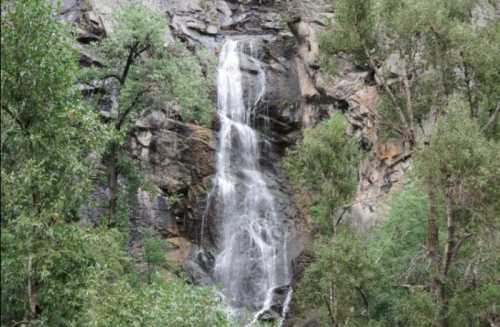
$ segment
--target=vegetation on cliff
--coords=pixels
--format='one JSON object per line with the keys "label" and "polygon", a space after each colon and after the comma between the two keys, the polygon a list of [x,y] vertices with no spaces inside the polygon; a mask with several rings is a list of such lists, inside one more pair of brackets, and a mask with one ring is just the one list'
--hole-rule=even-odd
{"label": "vegetation on cliff", "polygon": [[[161,37],[154,22],[156,18],[138,7],[127,8],[120,12],[125,26],[118,25],[116,32],[99,49],[106,56],[108,68],[94,74],[111,73],[111,67],[120,71],[118,113],[104,121],[81,97],[77,79],[79,75],[78,61],[69,27],[57,20],[53,8],[45,0],[2,1],[1,44],[1,179],[1,326],[226,326],[225,317],[218,311],[207,290],[189,285],[181,278],[172,276],[167,280],[153,269],[158,262],[158,242],[148,241],[145,254],[149,268],[147,281],[142,279],[127,248],[127,235],[120,229],[108,226],[90,226],[80,219],[80,210],[89,195],[99,160],[115,146],[120,147],[126,133],[120,134],[121,126],[131,127],[129,112],[143,109],[137,102],[148,91],[163,92],[163,83],[170,88],[169,99],[191,101],[186,108],[193,108],[206,98],[200,95],[205,90],[193,76],[199,73],[186,56],[182,58],[169,52],[159,44]],[[185,80],[197,81],[184,84],[180,80],[175,88],[162,78],[178,78],[181,69]],[[154,49],[147,59],[140,54]]]}
{"label": "vegetation on cliff", "polygon": [[[374,82],[383,96],[378,119],[384,133],[403,139],[411,150],[413,163],[401,193],[393,195],[384,222],[374,230],[361,234],[351,228],[348,221],[336,229],[336,233],[325,233],[322,227],[317,234],[313,263],[307,268],[298,292],[299,312],[308,316],[316,309],[322,326],[497,326],[500,318],[500,290],[498,278],[500,272],[499,239],[500,217],[500,150],[498,120],[500,101],[498,65],[500,61],[500,24],[496,21],[481,27],[472,21],[471,12],[478,1],[447,1],[337,0],[335,4],[335,17],[321,37],[321,54],[326,73],[335,74],[335,55],[352,56],[359,66],[372,71]],[[309,184],[309,180],[323,181],[326,174],[315,166],[322,157],[316,154],[308,136],[326,127],[321,125],[306,133],[304,140],[297,149],[305,158],[291,170],[291,175],[300,177],[296,182],[315,198],[321,198],[325,191]],[[336,179],[328,184],[348,199],[357,181],[351,180],[351,191]],[[335,222],[342,218],[342,203],[331,201],[334,210],[328,211],[327,220]],[[336,173],[338,164],[343,167],[345,158],[332,155],[328,167]],[[318,214],[314,205],[311,210],[318,226],[324,226],[325,217]],[[422,125],[434,123],[433,131],[420,137]],[[338,141],[345,143],[345,134],[332,133]],[[293,163],[297,162],[294,153],[288,159]]]}
{"label": "vegetation on cliff", "polygon": [[[305,131],[303,140],[287,153],[284,165],[293,183],[310,195],[315,239],[312,259],[294,293],[294,312],[299,316],[316,316],[320,326],[498,326],[500,322],[500,72],[500,24],[496,21],[478,24],[472,17],[479,0],[332,0],[335,15],[320,38],[320,73],[334,74],[338,55],[355,63],[354,67],[368,72],[366,79],[383,97],[377,109],[378,136],[404,140],[412,164],[399,190],[392,194],[382,223],[364,234],[351,227],[346,213],[356,194],[358,166],[364,156],[354,137],[346,134],[346,121],[341,113],[332,114],[327,120]],[[173,42],[165,45],[166,23],[158,13],[133,3],[115,12],[112,29],[103,40],[84,46],[98,64],[80,68],[71,27],[60,21],[54,7],[45,0],[1,0],[1,223],[1,326],[232,326],[218,306],[211,290],[189,284],[178,271],[165,272],[164,242],[151,231],[141,231],[140,259],[130,253],[130,210],[135,205],[137,189],[147,183],[126,150],[127,140],[138,118],[152,110],[165,110],[176,119],[206,126],[211,123],[210,74],[183,44]],[[109,194],[106,213],[91,223],[83,218],[82,212],[98,181]]]}

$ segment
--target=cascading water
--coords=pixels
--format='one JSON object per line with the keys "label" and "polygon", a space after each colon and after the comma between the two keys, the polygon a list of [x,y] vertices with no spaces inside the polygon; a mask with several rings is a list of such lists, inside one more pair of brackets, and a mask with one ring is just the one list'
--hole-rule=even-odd
{"label": "cascading water", "polygon": [[[217,82],[218,98],[218,114],[220,122],[219,141],[217,152],[216,175],[210,201],[216,201],[218,228],[216,246],[219,252],[216,256],[213,276],[216,283],[221,285],[221,291],[229,310],[235,318],[246,324],[251,324],[272,307],[274,302],[275,290],[290,283],[290,261],[287,254],[286,244],[288,235],[282,225],[283,221],[276,209],[274,196],[267,184],[264,170],[259,163],[261,138],[252,126],[256,106],[265,94],[266,82],[265,73],[258,59],[258,52],[252,40],[227,40],[221,51]],[[253,83],[246,83],[242,70],[242,62],[253,67],[251,79]],[[286,312],[287,308],[283,307],[281,314]],[[287,298],[292,295],[288,289]]]}

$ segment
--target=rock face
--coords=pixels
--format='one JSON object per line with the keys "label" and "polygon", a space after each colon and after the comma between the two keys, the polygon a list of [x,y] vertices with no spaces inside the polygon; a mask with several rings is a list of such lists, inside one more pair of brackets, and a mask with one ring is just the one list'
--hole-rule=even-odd
{"label": "rock face", "polygon": [[[141,217],[148,223],[155,221],[155,208],[161,208],[163,203],[168,209],[168,213],[173,219],[163,227],[152,225],[166,236],[176,236],[183,235],[193,240],[197,240],[200,232],[200,218],[203,214],[203,207],[210,181],[210,177],[214,174],[213,160],[215,148],[215,140],[211,130],[196,125],[186,124],[174,119],[168,118],[167,113],[161,111],[152,113],[142,119],[138,120],[128,143],[129,151],[132,157],[138,160],[149,181],[159,189],[161,196],[153,200],[143,193],[143,198],[138,199],[139,206],[143,206],[147,209]],[[148,214],[148,210],[153,214]]]}
{"label": "rock face", "polygon": [[[331,8],[322,1],[296,1],[293,5],[296,16],[289,24],[297,40],[296,60],[302,99],[302,111],[306,113],[305,126],[311,126],[338,109],[343,112],[349,124],[347,132],[358,140],[361,146],[367,153],[359,169],[359,182],[355,198],[351,207],[341,209],[339,215],[346,215],[346,220],[359,230],[365,231],[376,225],[383,216],[383,204],[393,186],[401,182],[409,165],[410,155],[406,145],[394,140],[379,140],[378,133],[377,107],[379,102],[379,96],[373,75],[354,66],[350,57],[345,55],[336,56],[337,75],[333,77],[323,74],[318,65],[318,36],[332,15]],[[387,66],[390,73],[397,76],[397,65],[388,61]]]}
{"label": "rock face", "polygon": [[[332,15],[332,8],[323,0],[288,1],[268,0],[143,0],[145,4],[164,14],[171,30],[165,36],[166,43],[181,40],[196,54],[206,51],[217,57],[225,38],[253,38],[262,53],[259,65],[265,72],[267,88],[260,105],[256,108],[254,118],[266,152],[261,159],[269,186],[277,200],[278,211],[299,231],[291,245],[295,264],[295,275],[299,275],[307,259],[302,254],[309,242],[308,223],[279,164],[285,149],[300,140],[303,129],[315,125],[336,111],[344,112],[349,124],[348,133],[358,140],[367,155],[359,170],[360,179],[354,204],[338,213],[350,217],[349,221],[360,230],[366,230],[376,224],[382,216],[384,200],[392,189],[401,181],[409,165],[409,155],[406,145],[394,140],[378,140],[377,106],[379,101],[376,82],[370,72],[359,70],[348,56],[338,56],[337,61],[338,73],[335,78],[323,74],[318,60],[319,50],[318,37]],[[190,278],[198,283],[210,283],[214,257],[210,249],[216,223],[207,211],[207,193],[210,189],[214,168],[216,145],[215,132],[219,127],[215,120],[212,130],[183,122],[169,110],[153,112],[137,121],[128,141],[127,147],[131,157],[137,161],[152,188],[139,190],[132,216],[133,225],[132,246],[136,246],[135,242],[141,228],[152,228],[171,241],[176,248],[170,255],[175,262],[182,263]],[[111,14],[124,0],[96,0],[90,1],[68,0],[62,3],[61,17],[78,25],[77,39],[81,44],[100,40],[113,29]],[[247,84],[258,83],[255,62],[245,59],[241,62],[243,78]],[[81,51],[82,66],[100,65],[97,59]],[[101,215],[104,208],[85,208],[92,220]],[[106,188],[94,191],[94,199],[104,201],[108,195]],[[109,113],[115,104],[111,94],[102,106]],[[199,246],[201,232],[208,236],[204,248]],[[488,19],[484,13],[478,13],[478,19]]]}

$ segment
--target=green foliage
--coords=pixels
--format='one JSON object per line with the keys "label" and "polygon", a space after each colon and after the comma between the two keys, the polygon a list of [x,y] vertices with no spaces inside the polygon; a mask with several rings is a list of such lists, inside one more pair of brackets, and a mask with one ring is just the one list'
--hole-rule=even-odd
{"label": "green foliage", "polygon": [[[53,8],[44,0],[2,1],[1,68],[1,178],[1,225],[1,324],[7,326],[19,325],[44,326],[227,326],[225,319],[210,298],[209,291],[188,285],[183,281],[157,282],[145,287],[139,282],[130,257],[126,252],[124,234],[113,228],[90,228],[82,221],[77,223],[79,210],[89,194],[92,174],[98,159],[110,145],[114,145],[125,136],[105,128],[96,114],[81,102],[77,82],[78,62],[69,33],[70,28],[57,20]],[[117,36],[126,43],[144,37],[144,29],[160,27],[139,10],[119,13],[121,18],[134,21],[129,30],[116,30]],[[116,155],[116,164],[128,180],[127,186],[135,191],[141,181],[130,161]],[[157,264],[160,253],[156,241],[146,242],[147,258],[153,264]],[[155,44],[161,41],[162,34],[150,34],[138,45]],[[128,85],[121,95],[124,103],[133,104],[132,85]],[[115,47],[116,55],[123,53],[124,48]]]}
{"label": "green foliage", "polygon": [[[81,308],[85,298],[81,291],[88,287],[90,270],[97,269],[103,274],[103,278],[115,278],[124,272],[129,265],[126,258],[122,252],[122,244],[121,235],[114,230],[100,229],[94,230],[83,228],[69,224],[60,223],[55,225],[44,223],[37,218],[19,217],[2,228],[1,250],[2,256],[2,323],[25,320],[28,303],[33,303],[41,311],[35,320],[43,325],[58,326],[65,326]],[[31,300],[27,299],[27,282],[32,286]]]}
{"label": "green foliage", "polygon": [[367,67],[374,72],[376,81],[388,101],[383,102],[381,120],[385,134],[396,133],[405,137],[414,145],[415,124],[420,124],[432,109],[439,111],[445,107],[453,94],[459,93],[467,97],[470,115],[480,121],[482,125],[488,125],[484,132],[490,136],[498,139],[498,118],[490,122],[495,116],[495,112],[499,102],[500,75],[497,68],[500,58],[500,24],[493,22],[484,27],[476,26],[471,18],[471,9],[481,4],[475,0],[418,0],[376,0],[372,1],[352,0],[333,1],[336,15],[320,36],[320,57],[321,68],[328,74],[335,74],[335,61],[340,52],[353,56],[359,66]]}
{"label": "green foliage", "polygon": [[[316,242],[313,263],[308,267],[296,293],[296,297],[299,302],[299,316],[312,309],[319,310],[323,326],[331,325],[328,303],[331,288],[333,284],[339,299],[336,318],[338,323],[355,326],[430,326],[439,321],[441,313],[441,304],[430,292],[427,285],[432,272],[425,246],[427,235],[428,198],[420,188],[420,183],[413,181],[406,184],[403,189],[392,197],[388,214],[383,224],[367,234],[358,234],[342,227],[334,238],[319,238]],[[488,319],[492,319],[498,310],[499,289],[495,282],[495,278],[500,270],[500,261],[497,249],[500,241],[494,234],[498,233],[498,222],[489,233],[483,230],[477,237],[478,242],[469,242],[460,255],[448,282],[450,299],[448,307],[451,327],[464,325],[480,326]],[[442,197],[439,197],[438,217],[443,217],[445,213]],[[365,294],[368,306],[361,295],[360,290]],[[446,238],[443,230],[439,238]],[[444,222],[440,221],[440,226],[444,227]]]}
{"label": "green foliage", "polygon": [[207,79],[203,75],[199,60],[180,44],[175,45],[174,55],[167,56],[162,63],[166,80],[167,95],[176,100],[181,105],[181,115],[183,119],[189,122],[194,122],[206,127],[210,127],[213,113],[213,105],[209,96],[210,86],[213,80],[213,75],[214,59],[205,54],[205,60],[207,64]]}
{"label": "green foliage", "polygon": [[49,216],[55,212],[64,213],[65,218],[73,216],[88,188],[89,181],[86,177],[93,164],[88,158],[90,153],[100,153],[107,136],[93,111],[81,103],[76,85],[77,59],[72,49],[67,27],[55,21],[52,16],[52,9],[44,1],[32,1],[11,3],[2,11],[1,74],[2,97],[1,102],[2,118],[1,122],[2,182],[2,216],[4,220],[23,215]]}
{"label": "green foliage", "polygon": [[103,62],[105,67],[101,69],[90,68],[82,74],[82,79],[88,83],[97,80],[114,82],[112,88],[116,89],[119,95],[117,111],[112,113],[116,124],[120,124],[125,134],[130,129],[130,124],[147,111],[164,108],[171,102],[177,102],[181,107],[180,115],[188,121],[209,125],[211,121],[212,104],[209,97],[209,84],[204,77],[199,61],[184,46],[179,43],[167,46],[164,40],[164,36],[167,31],[167,23],[166,19],[154,11],[142,5],[136,4],[129,4],[121,7],[115,14],[116,25],[112,33],[100,43],[93,45],[92,50]]}
{"label": "green foliage", "polygon": [[315,199],[319,222],[323,227],[328,227],[325,231],[332,230],[331,220],[333,210],[347,204],[350,200],[355,190],[360,152],[356,141],[345,134],[345,121],[341,113],[336,113],[328,120],[315,127],[304,132],[304,139],[295,150],[289,151],[285,160],[285,167],[294,182],[312,194]]}
{"label": "green foliage", "polygon": [[174,280],[166,282],[158,280],[147,286],[137,289],[132,287],[129,283],[122,281],[110,284],[98,276],[96,276],[91,288],[86,291],[87,298],[86,307],[82,315],[77,318],[77,325],[90,327],[125,326],[170,326],[174,327],[209,326],[219,327],[230,326],[222,313],[216,310],[216,304],[211,299],[210,290],[190,286],[179,280]]}
{"label": "green foliage", "polygon": [[[411,267],[414,256],[421,250],[420,245],[426,241],[426,226],[422,223],[426,220],[428,208],[427,197],[414,183],[408,183],[401,191],[394,195],[390,202],[390,209],[383,225],[377,228],[371,241],[377,246],[371,247],[373,255],[380,257],[387,269],[394,269],[395,273],[399,270],[405,267],[416,269],[411,274],[417,273],[417,270],[425,267],[417,266]],[[407,278],[414,278],[407,274],[396,279],[403,281]]]}
{"label": "green foliage", "polygon": [[[327,240],[318,240],[315,245],[315,260],[307,269],[299,287],[297,294],[302,310],[306,310],[312,306],[320,308],[323,325],[328,326],[332,318],[329,310],[337,312],[335,320],[342,324],[348,321],[355,326],[364,321],[368,320],[369,315],[368,308],[365,304],[371,296],[367,288],[373,283],[377,276],[377,272],[372,258],[365,255],[367,250],[366,243],[356,234],[345,229],[338,232],[335,238]],[[333,308],[329,308],[332,294],[338,299],[338,303]]]}
{"label": "green foliage", "polygon": [[[416,321],[422,322],[422,327],[429,321],[423,317],[429,317],[429,306],[424,305],[429,298],[417,287],[413,289],[406,289],[410,285],[419,285],[428,276],[429,272],[425,250],[422,246],[425,242],[427,233],[425,222],[427,218],[428,206],[426,195],[413,182],[409,182],[397,193],[390,199],[390,209],[384,223],[373,231],[369,239],[368,254],[381,272],[377,284],[373,286],[372,294],[376,293],[372,305],[372,319],[385,323],[390,326],[400,324],[410,324]],[[415,292],[416,298],[410,297],[410,292]],[[432,301],[431,306],[437,305]],[[417,319],[418,314],[423,316]]]}
{"label": "green foliage", "polygon": [[[116,96],[117,106],[111,110],[108,125],[114,137],[108,144],[104,161],[108,169],[108,185],[110,192],[108,216],[108,225],[124,225],[128,216],[128,207],[135,202],[134,198],[138,183],[134,173],[130,179],[124,167],[130,172],[129,165],[120,165],[126,155],[124,148],[125,141],[138,118],[153,110],[166,109],[171,116],[180,115],[184,120],[209,126],[211,122],[212,103],[209,98],[209,90],[199,62],[186,48],[179,43],[168,46],[164,43],[164,37],[167,30],[166,20],[160,14],[144,5],[129,3],[115,11],[115,25],[112,33],[102,41],[91,46],[93,52],[102,62],[104,67],[98,69],[94,67],[85,69],[81,76],[82,82],[93,86],[100,85],[107,91],[102,97]],[[126,177],[127,190],[123,190],[123,183],[119,181],[119,176]],[[176,104],[182,108],[178,111]]]}
{"label": "green foliage", "polygon": [[[365,48],[371,49],[375,43],[376,34],[375,33],[375,22],[373,14],[373,0],[339,0],[335,2],[335,19],[330,28],[331,34],[330,42],[325,48],[329,49],[329,53],[334,53],[340,51],[353,54],[360,60],[366,59],[366,55]],[[321,40],[325,40],[325,35]],[[323,45],[327,45],[325,42]]]}
{"label": "green foliage", "polygon": [[500,166],[499,162],[500,146],[497,142],[487,140],[481,132],[477,121],[471,120],[468,116],[465,102],[458,98],[453,98],[448,107],[447,116],[439,121],[436,131],[429,140],[429,145],[421,148],[415,162],[416,174],[422,179],[429,180],[436,189],[444,193],[448,187],[458,186],[474,196],[465,198],[463,203],[457,205],[463,210],[462,215],[468,216],[472,220],[488,218],[498,222],[498,213],[500,213],[500,205],[497,200],[500,196],[499,178],[500,174]]}
{"label": "green foliage", "polygon": [[147,273],[148,281],[151,282],[152,276],[155,272],[158,267],[165,263],[165,245],[163,240],[157,236],[150,230],[143,231],[143,243],[144,259],[146,263],[147,267]]}

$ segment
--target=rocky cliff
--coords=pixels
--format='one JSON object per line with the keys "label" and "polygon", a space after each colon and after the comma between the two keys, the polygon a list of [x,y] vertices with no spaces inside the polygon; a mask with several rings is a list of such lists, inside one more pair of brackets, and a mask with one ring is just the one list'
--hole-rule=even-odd
{"label": "rocky cliff", "polygon": [[[336,58],[338,69],[337,77],[331,77],[323,73],[319,61],[319,35],[332,16],[333,10],[324,1],[232,0],[178,0],[166,1],[143,0],[145,4],[163,13],[170,30],[165,36],[165,42],[182,41],[195,55],[205,51],[217,56],[225,37],[242,38],[251,37],[259,40],[259,46],[262,50],[262,66],[265,71],[267,86],[264,98],[255,115],[259,132],[264,136],[266,153],[261,164],[271,172],[266,177],[278,202],[279,210],[298,231],[294,244],[296,275],[300,275],[305,257],[300,255],[308,246],[310,237],[307,210],[302,209],[307,202],[301,194],[294,194],[279,164],[284,151],[299,140],[303,129],[313,126],[335,111],[343,111],[349,123],[348,133],[358,140],[366,155],[359,168],[359,183],[355,200],[351,206],[339,209],[339,215],[350,216],[349,222],[361,230],[368,229],[376,224],[384,210],[384,201],[392,190],[396,190],[409,165],[410,155],[406,145],[396,140],[379,140],[378,135],[377,107],[379,96],[373,75],[356,67],[347,55]],[[131,156],[154,186],[154,191],[141,189],[137,193],[136,206],[131,215],[132,227],[131,248],[140,247],[137,234],[141,227],[152,227],[178,248],[170,254],[171,259],[181,264],[191,254],[185,266],[193,279],[200,281],[210,277],[205,272],[210,269],[210,257],[196,250],[203,230],[209,244],[215,224],[206,205],[214,170],[215,132],[219,126],[215,118],[211,129],[183,122],[177,113],[180,109],[173,105],[160,111],[153,112],[138,120],[128,140],[127,147]],[[60,9],[61,17],[77,25],[77,39],[80,45],[100,40],[113,29],[112,12],[122,1],[94,1],[65,0]],[[242,63],[244,83],[256,83],[255,63],[249,60]],[[80,47],[82,66],[100,65],[99,61]],[[113,106],[113,95],[104,103],[100,108],[104,116]],[[387,74],[397,76],[397,63],[388,62]],[[94,198],[106,199],[108,191],[104,188],[95,190]],[[86,210],[91,219],[95,221],[101,212],[99,208]]]}

